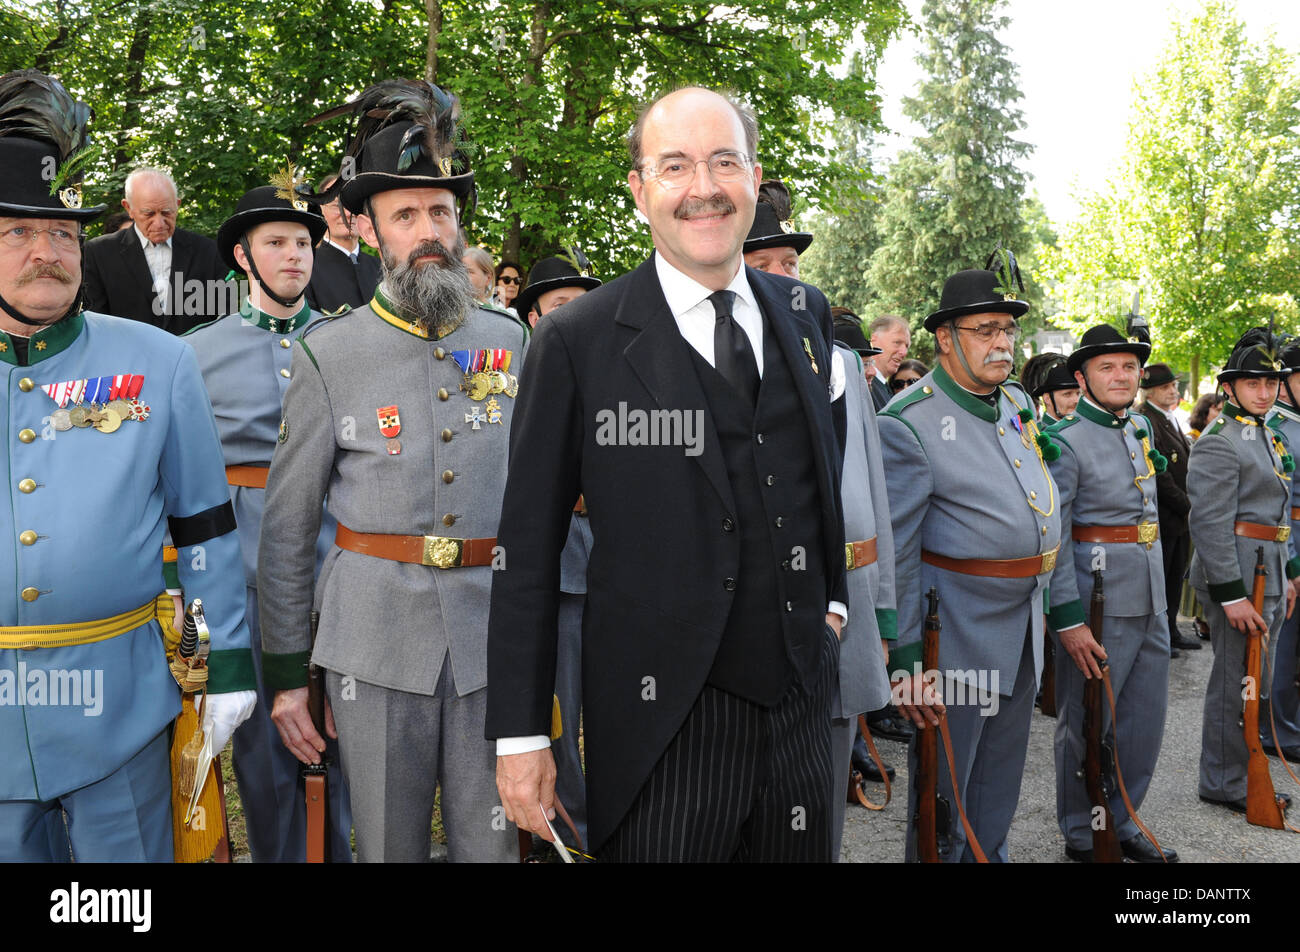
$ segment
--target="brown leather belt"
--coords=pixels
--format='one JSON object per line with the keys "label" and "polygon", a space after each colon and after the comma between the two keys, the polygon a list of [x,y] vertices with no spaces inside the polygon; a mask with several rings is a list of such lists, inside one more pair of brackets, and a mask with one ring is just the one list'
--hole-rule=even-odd
{"label": "brown leather belt", "polygon": [[573,508],[573,512],[584,517],[588,515],[584,496],[580,494]]}
{"label": "brown leather belt", "polygon": [[1234,523],[1234,533],[1239,536],[1265,541],[1278,542],[1285,542],[1289,537],[1291,529],[1289,525],[1285,526],[1267,525],[1239,521]]}
{"label": "brown leather belt", "polygon": [[1127,526],[1082,526],[1076,525],[1072,527],[1072,538],[1076,541],[1098,543],[1142,543],[1151,544],[1159,538],[1159,523],[1142,523],[1137,525]]}
{"label": "brown leather belt", "polygon": [[869,565],[877,561],[878,556],[877,547],[877,536],[867,540],[845,543],[846,570],[852,570]]}
{"label": "brown leather belt", "polygon": [[1293,507],[1291,510],[1291,521],[1300,521],[1300,507]]}
{"label": "brown leather belt", "polygon": [[1055,568],[1059,545],[1048,552],[1029,557],[1005,560],[971,559],[953,559],[925,550],[921,554],[922,561],[946,570],[963,574],[984,577],[1011,578],[1027,578],[1050,572]]}
{"label": "brown leather belt", "polygon": [[268,467],[264,466],[244,465],[232,465],[225,468],[228,484],[241,487],[265,489],[267,484]]}
{"label": "brown leather belt", "polygon": [[357,533],[339,523],[334,544],[347,550],[379,558],[446,569],[460,567],[488,566],[492,564],[497,538],[463,539],[434,536],[415,536],[363,533]]}

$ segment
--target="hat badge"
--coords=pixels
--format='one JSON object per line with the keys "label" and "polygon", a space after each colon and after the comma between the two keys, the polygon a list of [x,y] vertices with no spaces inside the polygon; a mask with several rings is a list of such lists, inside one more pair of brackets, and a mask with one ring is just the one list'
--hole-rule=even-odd
{"label": "hat badge", "polygon": [[80,185],[73,185],[59,189],[57,194],[60,201],[66,209],[80,209],[83,204],[83,198]]}
{"label": "hat badge", "polygon": [[444,178],[452,176],[452,159],[445,156],[439,159],[439,168]]}
{"label": "hat badge", "polygon": [[308,211],[309,205],[299,194],[297,189],[305,183],[305,177],[290,161],[283,169],[272,176],[269,183],[276,188],[275,197],[290,202],[295,211],[304,212]]}
{"label": "hat badge", "polygon": [[789,234],[794,233],[794,227],[792,221],[788,220],[784,220],[779,222],[781,228],[784,233]]}

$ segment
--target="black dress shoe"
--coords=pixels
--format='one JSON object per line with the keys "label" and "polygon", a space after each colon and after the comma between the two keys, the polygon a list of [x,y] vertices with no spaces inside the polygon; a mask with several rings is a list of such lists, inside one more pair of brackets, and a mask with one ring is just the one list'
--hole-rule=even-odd
{"label": "black dress shoe", "polygon": [[[884,778],[877,767],[860,733],[855,739],[852,752],[852,766],[862,774],[864,780],[880,783],[884,783]],[[891,781],[895,778],[896,772],[894,767],[885,764],[886,773]]]}
{"label": "black dress shoe", "polygon": [[1190,639],[1182,635],[1181,632],[1176,632],[1171,641],[1171,647],[1183,650],[1199,650],[1203,647],[1198,639]]}
{"label": "black dress shoe", "polygon": [[1082,863],[1093,863],[1093,849],[1077,849],[1067,844],[1065,847],[1065,855],[1071,860]]}
{"label": "black dress shoe", "polygon": [[1179,649],[1171,644],[1170,652],[1169,656],[1171,659],[1180,657],[1181,653]]}
{"label": "black dress shoe", "polygon": [[910,721],[895,713],[890,712],[875,718],[868,716],[868,726],[874,737],[884,738],[906,743],[910,741],[914,735],[914,729]]}
{"label": "black dress shoe", "polygon": [[[1247,802],[1245,798],[1234,800],[1222,800],[1201,795],[1199,800],[1209,804],[1226,807],[1236,813],[1245,814],[1247,810]],[[1282,801],[1284,811],[1290,807],[1292,797],[1287,793],[1276,794]]]}
{"label": "black dress shoe", "polygon": [[1210,641],[1210,635],[1208,625],[1204,620],[1198,619],[1195,622],[1196,631],[1199,639],[1203,641]]}
{"label": "black dress shoe", "polygon": [[1128,859],[1137,863],[1173,863],[1178,862],[1177,853],[1171,849],[1164,849],[1160,851],[1141,833],[1120,843],[1122,854]]}
{"label": "black dress shoe", "polygon": [[[1290,763],[1300,763],[1300,747],[1294,746],[1283,746],[1280,751]],[[1266,755],[1275,757],[1279,756],[1278,749],[1274,744],[1266,742],[1261,742],[1262,750]]]}

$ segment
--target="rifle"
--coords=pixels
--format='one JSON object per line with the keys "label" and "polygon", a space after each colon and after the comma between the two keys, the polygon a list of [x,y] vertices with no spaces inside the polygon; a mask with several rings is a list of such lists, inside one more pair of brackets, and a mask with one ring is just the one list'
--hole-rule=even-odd
{"label": "rifle", "polygon": [[1051,717],[1057,717],[1055,663],[1056,651],[1052,634],[1045,626],[1044,633],[1044,665],[1040,688],[1040,697],[1039,706],[1041,714]]}
{"label": "rifle", "polygon": [[[950,810],[948,802],[938,793],[938,730],[927,725],[917,729],[916,735],[918,763],[916,781],[918,791],[917,812],[914,821],[917,833],[917,854],[920,861],[926,863],[937,863],[950,852],[951,846],[947,831],[950,825]],[[938,592],[933,586],[927,594],[928,608],[924,623],[922,639],[922,663],[924,672],[936,671],[938,667],[939,634],[941,625],[938,615]]]}
{"label": "rifle", "polygon": [[[1087,677],[1084,684],[1083,703],[1083,731],[1085,743],[1085,754],[1082,771],[1088,797],[1092,805],[1092,817],[1093,863],[1122,863],[1123,858],[1109,801],[1110,790],[1107,781],[1110,765],[1114,762],[1112,752],[1104,737],[1103,722],[1103,682],[1101,678]],[[1094,570],[1089,622],[1093,637],[1100,645],[1103,634],[1105,598],[1101,570]],[[1104,669],[1107,661],[1101,660],[1098,664]]]}
{"label": "rifle", "polygon": [[[304,780],[307,812],[306,845],[306,862],[311,863],[330,863],[328,807],[328,769],[332,760],[323,752],[319,764],[300,764],[300,773]],[[322,738],[326,738],[324,706],[325,700],[323,669],[308,661],[308,709],[314,728]],[[320,619],[319,612],[313,610],[310,615],[310,636],[313,651]]]}
{"label": "rifle", "polygon": [[[1285,823],[1282,805],[1274,790],[1266,756],[1262,750],[1259,729],[1259,692],[1261,687],[1262,661],[1261,648],[1262,636],[1256,629],[1246,632],[1246,689],[1243,693],[1243,706],[1241,723],[1248,755],[1247,784],[1247,819],[1250,824],[1276,829],[1284,829]],[[1263,546],[1257,548],[1257,558],[1250,604],[1262,619],[1267,575]]]}

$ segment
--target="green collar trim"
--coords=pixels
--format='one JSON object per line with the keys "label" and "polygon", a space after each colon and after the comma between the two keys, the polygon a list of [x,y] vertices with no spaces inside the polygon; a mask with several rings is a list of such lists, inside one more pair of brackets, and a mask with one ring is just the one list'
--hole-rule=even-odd
{"label": "green collar trim", "polygon": [[384,294],[381,288],[377,287],[369,306],[385,322],[405,332],[426,340],[439,340],[451,334],[464,322],[464,315],[458,320],[438,327],[431,333],[414,320],[407,320],[400,316],[398,310]]}
{"label": "green collar trim", "polygon": [[1087,420],[1109,428],[1122,428],[1130,421],[1130,416],[1120,417],[1111,412],[1098,407],[1093,404],[1085,398],[1080,399],[1076,407],[1075,413]]}
{"label": "green collar trim", "polygon": [[1272,427],[1277,419],[1285,419],[1297,422],[1300,422],[1300,412],[1286,404],[1280,401],[1274,404],[1274,414],[1267,421],[1267,425]]}
{"label": "green collar trim", "polygon": [[288,335],[309,321],[311,312],[310,307],[304,298],[300,310],[290,318],[279,318],[273,317],[258,309],[253,308],[249,300],[245,299],[241,305],[240,314],[247,321],[262,329],[281,335]]}
{"label": "green collar trim", "polygon": [[996,422],[999,415],[998,408],[988,404],[972,393],[964,389],[951,378],[941,364],[937,363],[934,369],[933,378],[937,386],[960,407],[978,418],[991,423]]}
{"label": "green collar trim", "polygon": [[[27,360],[28,365],[34,365],[52,357],[68,348],[80,335],[84,326],[83,312],[79,311],[74,315],[37,331],[30,337]],[[8,333],[0,331],[0,362],[17,365],[17,357],[13,340]]]}

